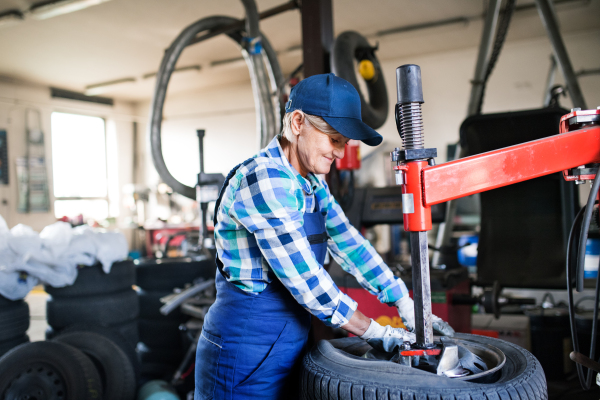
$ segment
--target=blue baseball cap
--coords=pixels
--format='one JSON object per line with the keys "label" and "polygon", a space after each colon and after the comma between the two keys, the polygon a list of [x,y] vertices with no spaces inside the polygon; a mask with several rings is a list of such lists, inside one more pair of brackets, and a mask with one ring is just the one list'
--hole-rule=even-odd
{"label": "blue baseball cap", "polygon": [[347,81],[334,75],[333,73],[311,76],[301,81],[291,89],[289,100],[286,104],[286,114],[295,110],[300,110],[308,114],[322,117],[331,127],[347,138],[359,140],[370,146],[378,146],[382,141],[382,136],[362,121],[361,116],[361,104],[359,95],[355,88]]}

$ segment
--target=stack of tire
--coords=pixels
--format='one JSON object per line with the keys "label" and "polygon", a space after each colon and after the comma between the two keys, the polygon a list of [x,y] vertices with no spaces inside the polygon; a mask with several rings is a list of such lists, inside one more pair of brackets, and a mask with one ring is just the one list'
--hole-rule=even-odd
{"label": "stack of tire", "polygon": [[199,278],[208,279],[215,278],[216,266],[212,259],[204,258],[193,260],[189,258],[157,259],[143,260],[137,261],[136,274],[136,284],[139,288],[138,292],[140,309],[139,328],[140,341],[137,348],[139,359],[141,364],[142,378],[151,379],[169,379],[182,361],[186,351],[183,339],[185,332],[181,329],[189,317],[176,310],[166,316],[161,314],[159,309],[163,304],[159,299],[173,293],[175,288],[182,288]]}
{"label": "stack of tire", "polygon": [[46,291],[52,296],[47,303],[47,320],[50,327],[47,333],[47,338],[51,339],[62,333],[77,331],[92,331],[109,337],[119,344],[123,343],[123,350],[128,354],[132,355],[135,368],[135,347],[138,341],[138,331],[137,320],[139,313],[139,307],[137,295],[133,287],[135,283],[135,267],[132,261],[124,261],[113,264],[109,274],[103,272],[101,265],[96,265],[79,269],[77,278],[73,285],[61,288],[46,287]]}
{"label": "stack of tire", "polygon": [[29,305],[22,300],[12,301],[4,297],[0,296],[0,357],[13,348],[23,343],[29,342],[29,338],[26,333],[30,322]]}
{"label": "stack of tire", "polygon": [[12,349],[0,358],[0,393],[3,399],[52,399],[75,400],[135,400],[136,384],[134,369],[129,358],[117,344],[102,334],[88,331],[75,331],[60,334],[51,341],[27,343]]}

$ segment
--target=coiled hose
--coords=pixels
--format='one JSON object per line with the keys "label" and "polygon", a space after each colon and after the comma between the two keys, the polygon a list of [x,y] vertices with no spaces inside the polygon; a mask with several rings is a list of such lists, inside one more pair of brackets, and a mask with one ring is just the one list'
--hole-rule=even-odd
{"label": "coiled hose", "polygon": [[[246,27],[247,33],[241,30],[227,34],[230,38],[238,43],[249,67],[257,112],[257,123],[260,134],[260,145],[263,146],[278,132],[279,111],[273,103],[271,95],[283,79],[282,73],[275,52],[266,38],[258,29],[258,14],[253,0],[242,0],[247,12]],[[186,27],[167,49],[159,67],[155,89],[151,105],[151,110],[149,135],[152,158],[156,169],[162,180],[176,192],[191,199],[196,199],[196,189],[180,182],[171,174],[166,166],[162,152],[161,131],[164,104],[166,96],[167,87],[178,59],[185,48],[200,32],[218,29],[240,21],[234,18],[223,16],[212,16],[200,20]]]}

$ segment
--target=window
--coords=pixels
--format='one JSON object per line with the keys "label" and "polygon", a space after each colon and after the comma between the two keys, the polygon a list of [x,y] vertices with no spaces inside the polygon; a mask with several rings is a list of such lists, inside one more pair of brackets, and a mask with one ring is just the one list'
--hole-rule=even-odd
{"label": "window", "polygon": [[54,112],[51,117],[53,182],[55,200],[54,207],[56,217],[75,217],[81,214],[87,219],[103,220],[109,217],[106,145],[106,131],[104,118]]}

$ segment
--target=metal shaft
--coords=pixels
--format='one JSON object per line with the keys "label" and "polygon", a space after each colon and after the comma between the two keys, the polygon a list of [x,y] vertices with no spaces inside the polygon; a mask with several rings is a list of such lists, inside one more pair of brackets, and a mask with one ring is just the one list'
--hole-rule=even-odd
{"label": "metal shaft", "polygon": [[468,116],[474,115],[476,114],[483,87],[483,83],[489,59],[489,55],[492,44],[500,10],[501,0],[490,0],[484,23],[474,77],[472,82],[471,93],[468,108]]}
{"label": "metal shaft", "polygon": [[410,232],[412,274],[413,292],[415,315],[415,331],[417,344],[427,347],[433,345],[433,333],[431,303],[430,275],[429,268],[428,249],[427,232]]}
{"label": "metal shaft", "polygon": [[[396,71],[397,81],[397,103],[396,108],[397,128],[402,139],[404,150],[424,149],[424,137],[421,105],[424,101],[423,96],[421,78],[421,71],[419,66],[409,64],[398,67]],[[418,345],[429,347],[433,345],[433,334],[431,304],[431,297],[427,231],[410,231],[412,273],[413,279],[413,290],[416,340]],[[415,210],[405,211],[404,218],[410,218],[409,214],[414,214]],[[411,186],[411,174],[409,174],[405,188]],[[409,161],[413,167],[424,161]],[[409,225],[405,224],[405,229]]]}
{"label": "metal shaft", "polygon": [[585,101],[565,46],[560,33],[556,16],[549,0],[536,0],[537,8],[550,40],[556,60],[562,71],[567,87],[570,96],[574,107],[578,107],[582,109],[587,109]]}

